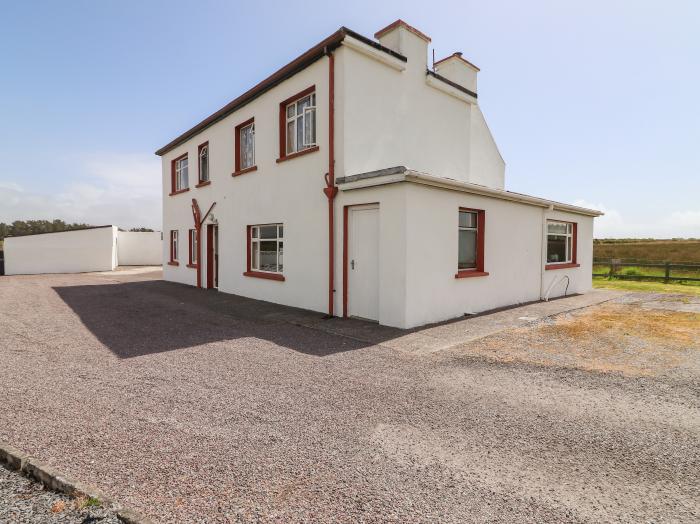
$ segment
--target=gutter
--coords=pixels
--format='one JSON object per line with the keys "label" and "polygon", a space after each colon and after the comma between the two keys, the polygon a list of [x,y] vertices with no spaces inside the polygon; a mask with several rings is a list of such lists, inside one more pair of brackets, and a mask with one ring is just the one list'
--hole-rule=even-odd
{"label": "gutter", "polygon": [[575,206],[545,199],[509,191],[492,188],[478,184],[461,182],[456,180],[434,176],[408,169],[404,165],[340,178],[336,181],[341,191],[346,191],[390,184],[407,182],[449,190],[457,191],[530,205],[588,216],[596,217],[604,215],[601,211]]}

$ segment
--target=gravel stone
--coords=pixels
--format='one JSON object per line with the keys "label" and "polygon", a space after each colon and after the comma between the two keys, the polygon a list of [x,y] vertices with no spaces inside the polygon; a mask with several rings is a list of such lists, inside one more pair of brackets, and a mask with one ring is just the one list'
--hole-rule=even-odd
{"label": "gravel stone", "polygon": [[[482,339],[430,353],[402,349],[396,330],[372,331],[385,339],[372,342],[352,334],[372,330],[352,321],[330,320],[326,331],[319,315],[158,280],[159,273],[0,277],[0,438],[71,477],[91,485],[158,522],[648,522],[691,522],[700,520],[700,348],[689,307],[654,309],[655,297],[627,298],[538,321],[524,320]],[[652,338],[646,328],[619,330],[611,320],[625,313],[666,315],[684,337]]]}

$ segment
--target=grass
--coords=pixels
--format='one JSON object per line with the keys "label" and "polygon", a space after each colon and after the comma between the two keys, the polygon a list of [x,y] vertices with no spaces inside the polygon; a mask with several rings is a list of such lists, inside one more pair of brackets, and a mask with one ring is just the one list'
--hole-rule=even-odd
{"label": "grass", "polygon": [[93,507],[100,507],[101,503],[99,499],[94,497],[82,497],[76,501],[76,506],[80,509],[88,508]]}
{"label": "grass", "polygon": [[664,240],[653,240],[649,239],[637,240],[619,240],[606,239],[594,241],[594,259],[607,259],[611,258],[654,261],[667,261],[675,263],[700,263],[700,240],[696,239]]}
{"label": "grass", "polygon": [[693,295],[700,295],[700,285],[696,285],[676,283],[665,284],[660,282],[611,280],[605,278],[593,277],[593,284],[594,288],[598,288],[613,289],[625,291],[634,291],[660,293],[684,294]]}
{"label": "grass", "polygon": [[[627,266],[623,266],[618,269],[616,273],[625,276],[646,276],[665,277],[665,267],[659,267]],[[685,278],[700,278],[700,266],[695,269],[686,269],[670,268],[670,277]],[[611,270],[609,264],[599,264],[593,263],[593,273],[607,273]]]}

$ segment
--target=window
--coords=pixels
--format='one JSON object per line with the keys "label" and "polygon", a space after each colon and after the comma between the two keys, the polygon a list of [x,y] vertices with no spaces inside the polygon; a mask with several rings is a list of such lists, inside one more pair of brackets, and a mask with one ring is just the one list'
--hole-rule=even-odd
{"label": "window", "polygon": [[311,87],[280,104],[280,160],[284,160],[288,156],[297,156],[298,153],[317,150],[316,137],[316,101],[315,86]]}
{"label": "window", "polygon": [[255,126],[254,119],[252,118],[235,127],[235,169],[234,176],[255,170]]}
{"label": "window", "polygon": [[248,270],[245,274],[248,276],[254,276],[279,280],[285,280],[282,275],[284,267],[283,262],[284,245],[283,234],[284,228],[283,224],[269,224],[265,225],[256,225],[248,227]]}
{"label": "window", "polygon": [[198,147],[198,162],[199,184],[209,182],[209,150],[208,141]]}
{"label": "window", "polygon": [[476,276],[485,276],[489,274],[484,271],[485,212],[483,210],[465,209],[460,209],[458,217],[458,250],[457,271],[456,278],[462,278]]}
{"label": "window", "polygon": [[197,233],[195,229],[189,229],[189,266],[196,266],[198,254]]}
{"label": "window", "polygon": [[576,242],[577,224],[569,222],[547,220],[547,264],[546,269],[552,269],[565,266],[570,267],[577,266],[576,261]]}
{"label": "window", "polygon": [[172,265],[178,265],[178,230],[170,230],[170,259],[169,263]]}
{"label": "window", "polygon": [[189,188],[188,179],[188,158],[186,154],[172,161],[172,193],[175,193],[187,190]]}

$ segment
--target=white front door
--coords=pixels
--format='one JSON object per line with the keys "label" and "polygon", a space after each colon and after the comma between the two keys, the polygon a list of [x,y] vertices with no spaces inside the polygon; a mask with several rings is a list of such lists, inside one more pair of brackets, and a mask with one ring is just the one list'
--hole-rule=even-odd
{"label": "white front door", "polygon": [[349,208],[348,219],[348,315],[371,320],[378,320],[379,312],[379,205],[368,205]]}

